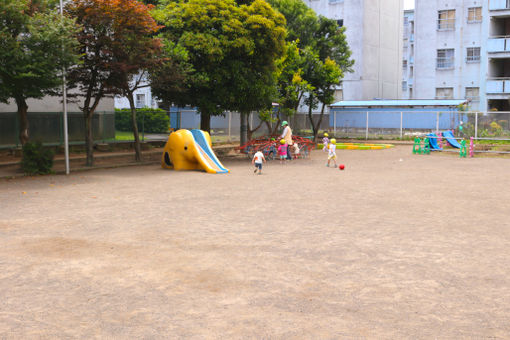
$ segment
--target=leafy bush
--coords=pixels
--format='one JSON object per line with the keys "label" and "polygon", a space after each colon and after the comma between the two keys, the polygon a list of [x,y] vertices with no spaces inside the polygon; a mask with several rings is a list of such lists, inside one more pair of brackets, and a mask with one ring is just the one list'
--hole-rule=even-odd
{"label": "leafy bush", "polygon": [[40,174],[47,174],[52,172],[54,152],[51,150],[44,148],[40,142],[33,143],[27,142],[23,147],[23,155],[21,165],[22,169],[24,173],[29,175]]}
{"label": "leafy bush", "polygon": [[[140,132],[144,131],[146,133],[167,133],[170,125],[168,112],[160,109],[141,108],[143,109],[137,109],[137,124]],[[115,128],[119,131],[132,131],[131,113],[130,109],[116,109],[115,114]]]}

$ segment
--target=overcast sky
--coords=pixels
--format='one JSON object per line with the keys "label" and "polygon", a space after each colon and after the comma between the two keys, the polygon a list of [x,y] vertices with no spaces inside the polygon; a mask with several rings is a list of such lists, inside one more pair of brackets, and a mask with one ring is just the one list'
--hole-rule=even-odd
{"label": "overcast sky", "polygon": [[404,0],[404,9],[414,9],[414,0]]}

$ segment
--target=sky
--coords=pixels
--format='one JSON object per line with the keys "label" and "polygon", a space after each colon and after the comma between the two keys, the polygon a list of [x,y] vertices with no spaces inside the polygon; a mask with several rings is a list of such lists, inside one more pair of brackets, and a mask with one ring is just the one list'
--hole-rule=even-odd
{"label": "sky", "polygon": [[414,9],[414,0],[404,0],[404,9]]}

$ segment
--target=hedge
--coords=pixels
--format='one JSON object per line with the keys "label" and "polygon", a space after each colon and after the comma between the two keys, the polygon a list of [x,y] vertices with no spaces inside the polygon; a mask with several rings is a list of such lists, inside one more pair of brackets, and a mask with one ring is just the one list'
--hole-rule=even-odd
{"label": "hedge", "polygon": [[[137,124],[140,132],[144,131],[146,133],[167,133],[170,126],[169,117],[168,113],[161,109],[142,108],[137,110]],[[131,113],[130,109],[115,109],[115,128],[119,131],[132,131]]]}

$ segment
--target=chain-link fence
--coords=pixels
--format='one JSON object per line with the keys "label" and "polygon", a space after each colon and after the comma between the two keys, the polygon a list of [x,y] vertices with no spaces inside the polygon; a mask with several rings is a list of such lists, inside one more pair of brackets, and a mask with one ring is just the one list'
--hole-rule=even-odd
{"label": "chain-link fence", "polygon": [[[426,133],[453,130],[456,136],[482,138],[510,138],[510,112],[422,111],[349,111],[343,110],[324,115],[320,128],[321,131],[328,131],[338,138],[371,139],[410,139]],[[200,128],[200,115],[194,110],[173,110],[169,111],[144,109],[137,112],[137,118],[140,140],[145,141],[166,141],[170,131],[182,128],[191,129]],[[134,140],[131,115],[130,111],[118,112],[96,112],[93,117],[92,128],[95,141],[99,143],[129,142]],[[44,113],[30,112],[28,115],[30,140],[43,142],[47,145],[63,145],[64,138],[63,129],[63,114],[59,112],[48,112]],[[235,112],[227,112],[223,115],[211,117],[211,134],[214,142],[238,142],[240,134],[240,114]],[[0,148],[20,147],[19,136],[19,120],[16,113],[0,113]],[[85,132],[84,115],[80,112],[68,112],[69,140],[71,145],[84,144]],[[257,114],[253,112],[248,118],[250,130],[260,126],[256,131],[252,131],[252,138],[272,132],[281,133],[281,127],[275,122],[261,122]],[[287,119],[295,134],[304,135],[312,135],[312,130],[308,115],[304,113],[299,113]],[[316,123],[319,118],[317,114],[312,116]]]}
{"label": "chain-link fence", "polygon": [[[63,145],[64,141],[64,121],[62,112],[28,112],[29,135],[30,141],[38,141],[48,145]],[[19,138],[20,122],[17,113],[13,112],[0,113],[0,148],[8,148],[17,147],[21,146]],[[115,140],[115,119],[114,112],[96,112],[92,119],[92,126],[93,136],[95,140]],[[83,144],[85,137],[85,121],[83,113],[79,112],[68,112],[68,134],[70,144]]]}
{"label": "chain-link fence", "polygon": [[330,124],[330,129],[337,137],[365,139],[411,139],[418,135],[433,132],[437,133],[446,130],[453,130],[455,134],[461,137],[490,138],[504,138],[510,136],[510,112],[499,112],[495,111],[485,112],[451,111],[351,111],[344,110],[331,113]]}

